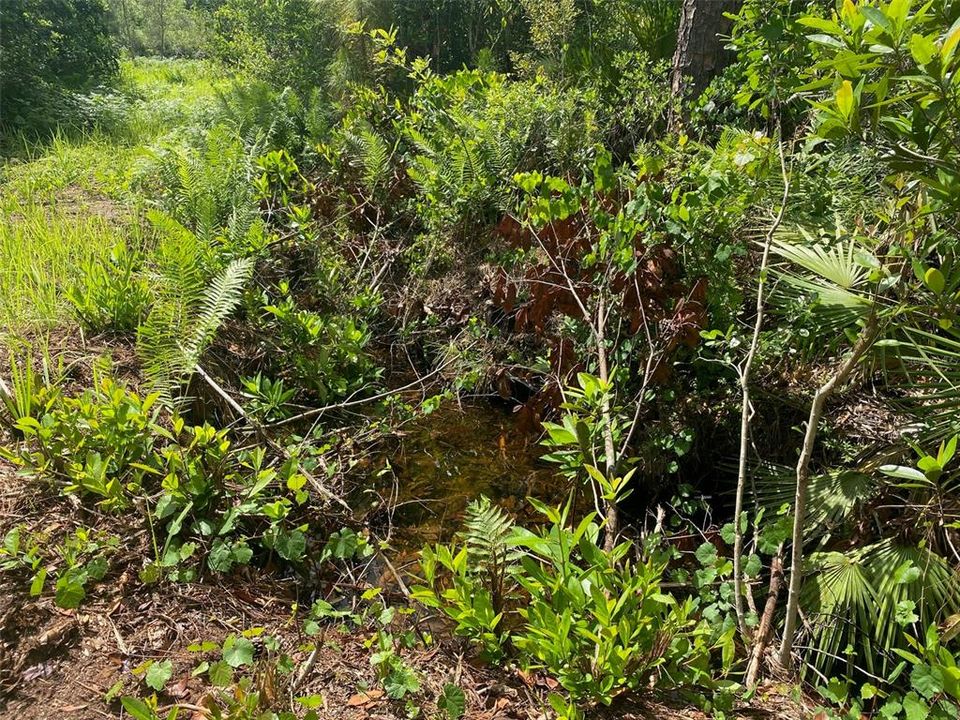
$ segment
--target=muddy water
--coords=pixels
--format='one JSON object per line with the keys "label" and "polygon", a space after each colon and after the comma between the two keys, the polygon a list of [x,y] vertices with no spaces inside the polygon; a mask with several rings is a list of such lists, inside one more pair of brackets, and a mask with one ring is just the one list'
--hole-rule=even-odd
{"label": "muddy water", "polygon": [[394,547],[419,548],[425,543],[448,539],[459,527],[459,522],[468,503],[482,495],[488,496],[521,521],[533,517],[525,497],[532,496],[548,501],[561,500],[566,491],[565,481],[556,474],[555,466],[540,460],[543,449],[537,437],[519,433],[512,412],[481,402],[460,407],[452,403],[406,426],[399,438],[399,443],[384,459],[390,470],[381,477],[380,492],[386,501],[384,507],[393,508],[392,515],[385,510]]}

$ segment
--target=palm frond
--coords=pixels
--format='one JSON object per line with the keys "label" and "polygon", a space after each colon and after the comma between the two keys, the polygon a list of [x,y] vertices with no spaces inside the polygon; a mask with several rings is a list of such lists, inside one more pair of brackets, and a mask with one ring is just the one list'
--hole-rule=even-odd
{"label": "palm frond", "polygon": [[[810,536],[822,539],[834,528],[839,526],[851,515],[858,505],[868,500],[878,492],[877,483],[869,476],[861,472],[832,470],[811,476],[808,493],[807,518],[805,525]],[[758,505],[766,509],[768,515],[776,513],[782,506],[792,504],[795,492],[796,480],[794,468],[765,461],[751,469],[755,498]]]}

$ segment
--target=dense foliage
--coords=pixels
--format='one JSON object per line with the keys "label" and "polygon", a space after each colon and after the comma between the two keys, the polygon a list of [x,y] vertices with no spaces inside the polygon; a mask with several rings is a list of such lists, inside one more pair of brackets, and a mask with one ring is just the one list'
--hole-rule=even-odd
{"label": "dense foliage", "polygon": [[[1,529],[0,578],[10,595],[67,611],[106,597],[141,608],[209,586],[282,610],[273,631],[247,622],[174,653],[130,650],[104,705],[149,720],[203,685],[201,714],[234,718],[316,717],[329,691],[315,665],[341,640],[351,637],[370,674],[343,697],[344,708],[384,703],[395,715],[457,718],[487,702],[462,676],[465,655],[507,684],[520,680],[533,712],[578,719],[623,699],[670,693],[720,718],[757,699],[764,678],[789,678],[823,717],[951,718],[960,708],[960,461],[960,279],[956,222],[960,187],[960,6],[956,2],[749,0],[731,5],[729,38],[695,25],[697,0],[480,0],[469,2],[258,0],[86,0],[3,3],[3,195],[0,201],[0,319],[9,361],[0,372],[0,426],[19,519]],[[676,70],[694,55],[724,54],[723,71],[687,83]],[[465,436],[444,435],[474,412],[487,413]],[[129,54],[202,55],[192,59],[117,57],[117,46]],[[458,658],[455,671],[432,666],[443,652]]]}
{"label": "dense foliage", "polygon": [[0,49],[3,59],[0,75],[0,125],[28,130],[50,123],[70,119],[70,107],[78,102],[70,92],[87,89],[95,82],[109,77],[117,71],[117,48],[108,30],[107,3],[103,0],[11,0],[0,5]]}

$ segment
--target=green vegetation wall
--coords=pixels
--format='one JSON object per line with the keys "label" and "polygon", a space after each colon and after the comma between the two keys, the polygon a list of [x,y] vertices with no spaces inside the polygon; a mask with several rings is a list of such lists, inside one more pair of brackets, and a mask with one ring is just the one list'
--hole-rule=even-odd
{"label": "green vegetation wall", "polygon": [[3,0],[0,5],[0,126],[54,125],[64,118],[71,103],[70,91],[82,90],[97,80],[110,76],[117,71],[117,50],[108,32],[108,10],[105,0]]}

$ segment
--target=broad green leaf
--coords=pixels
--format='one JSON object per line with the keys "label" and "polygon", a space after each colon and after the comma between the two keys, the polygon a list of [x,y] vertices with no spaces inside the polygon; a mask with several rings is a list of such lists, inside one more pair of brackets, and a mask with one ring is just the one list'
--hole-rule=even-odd
{"label": "broad green leaf", "polygon": [[148,669],[145,676],[145,681],[148,686],[157,692],[161,692],[172,675],[172,663],[169,659],[161,662],[153,662]]}
{"label": "broad green leaf", "polygon": [[254,655],[255,648],[253,644],[249,639],[230,634],[225,641],[223,647],[223,659],[230,667],[235,668],[252,664]]}
{"label": "broad green leaf", "polygon": [[913,34],[910,39],[909,46],[911,54],[918,65],[923,66],[927,65],[937,54],[938,50],[935,43],[928,37],[918,34]]}
{"label": "broad green leaf", "polygon": [[122,697],[121,704],[124,710],[132,716],[136,720],[155,720],[156,716],[150,707],[140,699],[132,697]]}
{"label": "broad green leaf", "polygon": [[844,80],[841,85],[836,94],[836,101],[838,109],[844,119],[849,119],[854,107],[854,94],[852,85],[849,80]]}
{"label": "broad green leaf", "polygon": [[929,700],[944,690],[944,680],[942,672],[938,667],[922,664],[914,667],[912,671],[910,680],[912,688],[918,692],[921,696]]}
{"label": "broad green leaf", "polygon": [[232,682],[233,676],[233,669],[225,661],[217,661],[210,664],[208,675],[211,684],[217,687],[227,687]]}
{"label": "broad green leaf", "polygon": [[466,699],[462,690],[457,685],[450,683],[446,683],[437,701],[437,705],[438,709],[445,713],[446,717],[450,720],[459,720],[464,714],[466,707]]}
{"label": "broad green leaf", "polygon": [[945,290],[945,277],[939,269],[935,268],[930,268],[925,272],[924,279],[924,284],[933,292],[939,295]]}

